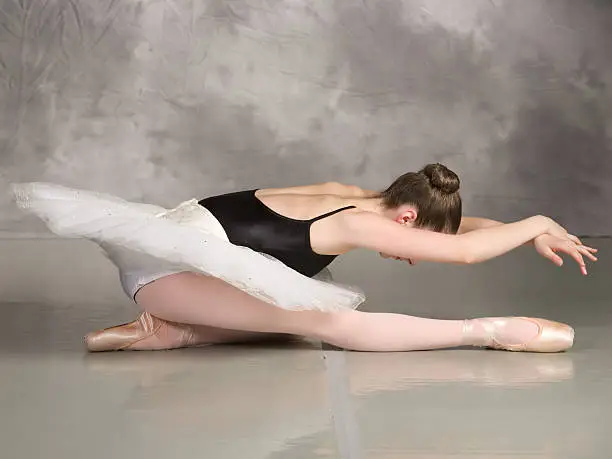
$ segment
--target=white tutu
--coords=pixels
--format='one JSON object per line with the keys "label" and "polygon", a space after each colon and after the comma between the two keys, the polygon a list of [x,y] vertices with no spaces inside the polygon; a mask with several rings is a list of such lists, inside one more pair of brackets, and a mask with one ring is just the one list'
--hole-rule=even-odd
{"label": "white tutu", "polygon": [[322,278],[310,278],[299,273],[272,257],[229,242],[221,225],[212,214],[193,199],[169,210],[159,206],[130,202],[111,195],[76,189],[48,183],[13,184],[13,192],[18,206],[42,219],[53,233],[67,237],[82,237],[95,241],[105,250],[124,276],[139,272],[141,260],[155,260],[166,272],[193,271],[216,277],[260,299],[285,309],[296,310],[312,309],[328,311],[352,309],[357,308],[365,299],[363,292],[355,288],[337,284]]}

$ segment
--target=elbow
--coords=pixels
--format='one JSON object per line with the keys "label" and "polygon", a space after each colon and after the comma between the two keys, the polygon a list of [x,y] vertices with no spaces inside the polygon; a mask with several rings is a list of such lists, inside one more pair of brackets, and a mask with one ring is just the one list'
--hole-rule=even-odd
{"label": "elbow", "polygon": [[471,265],[479,263],[482,261],[478,255],[477,251],[474,247],[469,244],[463,241],[459,246],[457,260],[459,264],[464,265]]}
{"label": "elbow", "polygon": [[460,263],[464,265],[471,265],[481,262],[477,258],[472,255],[468,255],[470,254],[463,256]]}

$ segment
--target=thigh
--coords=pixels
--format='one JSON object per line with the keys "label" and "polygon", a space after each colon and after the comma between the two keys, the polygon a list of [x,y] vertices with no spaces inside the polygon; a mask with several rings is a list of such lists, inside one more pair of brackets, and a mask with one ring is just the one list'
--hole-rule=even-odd
{"label": "thigh", "polygon": [[151,314],[167,321],[218,328],[228,330],[236,330],[252,332],[275,333],[309,336],[306,332],[316,315],[317,311],[288,311],[262,301],[216,278],[191,272],[183,272],[163,277],[141,288],[135,298],[140,307]]}

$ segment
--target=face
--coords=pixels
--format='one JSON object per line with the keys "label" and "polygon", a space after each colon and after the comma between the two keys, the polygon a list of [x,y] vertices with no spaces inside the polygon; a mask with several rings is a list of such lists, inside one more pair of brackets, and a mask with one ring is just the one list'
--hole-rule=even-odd
{"label": "face", "polygon": [[[408,228],[414,227],[414,223],[417,217],[417,210],[413,207],[407,207],[396,210],[393,215],[390,215],[394,222]],[[417,260],[410,258],[403,258],[392,255],[387,254],[380,252],[380,256],[386,259],[392,259],[400,261],[408,262],[412,266],[417,265]]]}
{"label": "face", "polygon": [[389,259],[394,259],[394,260],[407,262],[412,266],[416,265],[417,261],[411,258],[404,258],[398,257],[391,255],[385,254],[381,252],[380,251],[380,255],[382,258]]}

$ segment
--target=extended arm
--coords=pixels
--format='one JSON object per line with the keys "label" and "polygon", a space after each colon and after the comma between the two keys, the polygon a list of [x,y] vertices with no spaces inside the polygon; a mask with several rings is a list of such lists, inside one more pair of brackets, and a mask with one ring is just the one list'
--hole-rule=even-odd
{"label": "extended arm", "polygon": [[349,243],[355,247],[366,248],[404,258],[411,258],[427,261],[468,264],[480,262],[499,256],[550,230],[550,219],[539,216],[513,223],[475,230],[459,235],[451,235],[405,227],[372,213],[361,212],[347,214],[344,219]]}
{"label": "extended arm", "polygon": [[585,272],[583,256],[585,250],[567,238],[565,230],[549,218],[541,216],[531,217],[514,223],[494,225],[474,230],[457,235],[452,235],[405,227],[375,214],[367,212],[346,213],[343,220],[343,232],[350,246],[370,249],[402,258],[447,263],[470,264],[482,262],[504,254],[542,235],[549,234],[561,242],[553,249],[571,255]]}
{"label": "extended arm", "polygon": [[[505,223],[498,221],[486,218],[478,217],[462,217],[460,226],[457,234],[464,234],[476,230],[489,228],[504,225]],[[524,245],[533,243],[535,239],[533,240],[527,241]]]}

